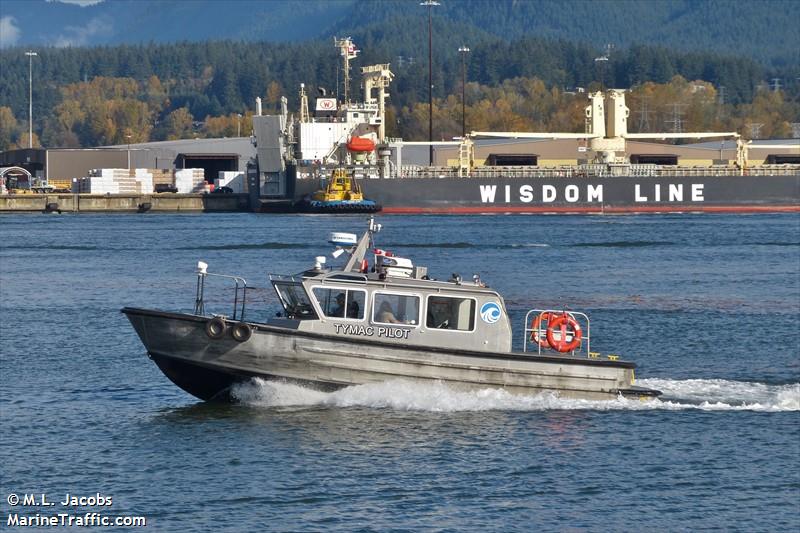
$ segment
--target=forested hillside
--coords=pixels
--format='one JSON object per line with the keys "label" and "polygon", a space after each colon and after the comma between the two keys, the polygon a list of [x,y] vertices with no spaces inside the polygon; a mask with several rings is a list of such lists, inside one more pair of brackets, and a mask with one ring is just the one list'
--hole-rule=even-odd
{"label": "forested hillside", "polygon": [[[216,40],[235,40],[289,42],[328,38],[336,34],[354,34],[371,25],[382,27],[387,34],[401,34],[411,47],[393,46],[395,54],[415,54],[415,46],[426,41],[409,30],[424,30],[428,13],[416,0],[296,0],[99,0],[83,7],[56,0],[2,0],[0,15],[16,33],[0,37],[0,45],[83,46]],[[456,33],[441,32],[440,39],[472,37],[480,32],[507,40],[536,37],[586,43],[599,48],[610,42],[621,50],[635,44],[647,44],[689,51],[709,51],[752,58],[768,66],[783,66],[800,63],[800,2],[789,0],[441,0],[433,10],[434,19],[444,31],[451,23],[464,29]]]}
{"label": "forested hillside", "polygon": [[[466,60],[467,114],[472,129],[552,129],[581,131],[585,96],[578,92],[602,87],[633,88],[629,103],[634,114],[647,105],[646,120],[631,120],[632,127],[662,131],[667,125],[665,112],[688,114],[680,120],[695,129],[735,128],[750,136],[747,124],[761,124],[760,137],[790,136],[792,123],[800,122],[800,62],[788,64],[765,63],[738,51],[754,49],[740,43],[734,54],[684,50],[639,44],[608,48],[583,41],[530,36],[523,23],[546,24],[552,29],[571,29],[587,38],[602,18],[594,7],[607,2],[574,2],[573,17],[558,16],[556,2],[494,2],[491,10],[482,2],[446,2],[435,8],[433,79],[438,138],[460,134],[461,59]],[[36,48],[33,66],[34,135],[46,146],[87,146],[193,136],[233,135],[248,132],[246,121],[258,95],[265,99],[266,112],[274,111],[282,94],[289,98],[290,109],[296,109],[299,84],[342,94],[341,63],[331,37],[300,42],[212,41],[104,46]],[[390,133],[409,139],[426,138],[427,129],[419,117],[427,115],[427,17],[409,2],[360,2],[357,12],[346,11],[356,4],[348,1],[335,2],[337,15],[320,19],[321,31],[346,31],[363,51],[353,63],[354,93],[358,95],[359,66],[389,62],[395,77],[390,89]],[[28,60],[22,47],[0,49],[0,149],[27,144]],[[692,2],[633,2],[624,17],[650,19],[650,32],[663,31],[652,25],[665,17],[680,21],[699,7],[724,6],[727,0]],[[798,32],[796,24],[788,31],[784,19],[775,22],[775,34]],[[795,4],[778,1],[761,3],[793,13]],[[647,87],[665,87],[639,102],[636,96]],[[482,31],[474,28],[476,5],[483,11]],[[572,27],[566,20],[592,19],[595,23]],[[307,16],[310,3],[323,10],[325,2],[309,2],[298,14]],[[470,53],[461,58],[457,47],[468,44]],[[277,19],[287,16],[283,7],[274,11]],[[496,36],[505,20],[507,31],[503,37]],[[654,5],[648,16],[639,5]],[[621,17],[620,2],[610,9]],[[544,35],[558,35],[558,31],[540,31]],[[740,14],[753,12],[746,4]],[[681,15],[675,9],[679,4],[685,8]],[[115,7],[111,1],[97,6]]]}

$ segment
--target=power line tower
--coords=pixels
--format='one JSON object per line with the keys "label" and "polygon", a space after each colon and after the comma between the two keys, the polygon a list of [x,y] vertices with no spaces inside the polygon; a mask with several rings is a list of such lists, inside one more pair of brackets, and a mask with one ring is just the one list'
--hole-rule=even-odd
{"label": "power line tower", "polygon": [[772,78],[772,88],[773,92],[777,92],[781,87],[782,86],[780,82],[782,78]]}
{"label": "power line tower", "polygon": [[724,117],[725,94],[725,86],[720,86],[719,89],[717,102],[716,117],[719,121]]}
{"label": "power line tower", "polygon": [[651,97],[647,95],[642,95],[641,100],[640,107],[639,128],[639,132],[645,132],[650,130],[649,118],[648,101]]}
{"label": "power line tower", "polygon": [[675,103],[672,106],[672,118],[664,121],[667,123],[671,123],[673,133],[683,133],[683,119],[683,112],[681,108],[686,107],[687,104]]}
{"label": "power line tower", "polygon": [[750,139],[760,139],[760,133],[761,129],[764,125],[764,123],[748,123],[747,125],[750,131]]}

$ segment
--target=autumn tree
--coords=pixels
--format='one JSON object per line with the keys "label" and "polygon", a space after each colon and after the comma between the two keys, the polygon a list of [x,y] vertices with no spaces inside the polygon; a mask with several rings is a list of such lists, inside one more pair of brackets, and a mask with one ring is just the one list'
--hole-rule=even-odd
{"label": "autumn tree", "polygon": [[61,88],[62,102],[55,109],[56,130],[63,136],[76,135],[83,146],[91,146],[115,144],[124,144],[130,142],[145,142],[149,140],[153,122],[153,114],[147,102],[139,99],[145,93],[139,83],[129,78],[117,78],[97,77],[90,81],[66,85]]}
{"label": "autumn tree", "polygon": [[167,88],[162,83],[158,76],[152,75],[147,80],[144,85],[144,99],[147,103],[152,113],[156,115],[162,112],[169,104]]}
{"label": "autumn tree", "polygon": [[18,132],[18,123],[10,107],[0,106],[0,151],[9,149]]}
{"label": "autumn tree", "polygon": [[41,148],[41,144],[38,137],[35,131],[32,136],[32,143],[29,144],[29,132],[26,130],[22,131],[18,134],[16,143],[11,145],[10,149],[18,149],[29,148],[30,145],[34,148]]}
{"label": "autumn tree", "polygon": [[733,119],[735,127],[744,137],[761,139],[772,138],[788,138],[792,136],[792,130],[791,123],[800,121],[800,102],[784,101],[784,95],[782,91],[773,91],[766,89],[762,89],[756,95],[752,103],[740,106],[738,116]]}
{"label": "autumn tree", "polygon": [[171,140],[191,138],[193,130],[192,126],[193,122],[193,118],[187,107],[183,107],[169,113],[164,121],[165,125],[165,139]]}
{"label": "autumn tree", "polygon": [[281,96],[283,96],[284,91],[280,83],[274,80],[269,83],[267,88],[265,101],[267,105],[265,109],[277,109]]}
{"label": "autumn tree", "polygon": [[242,114],[232,113],[228,115],[216,117],[207,116],[205,120],[205,126],[204,128],[206,136],[212,138],[244,136],[249,136],[252,129],[252,125],[251,112],[246,111]]}

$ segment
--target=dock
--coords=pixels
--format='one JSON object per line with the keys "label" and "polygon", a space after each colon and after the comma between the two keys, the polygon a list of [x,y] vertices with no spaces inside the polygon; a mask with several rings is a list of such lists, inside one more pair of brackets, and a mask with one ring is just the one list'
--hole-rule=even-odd
{"label": "dock", "polygon": [[248,194],[184,194],[172,193],[99,195],[68,193],[50,193],[48,194],[20,194],[0,195],[0,213],[43,212],[72,213],[172,212],[251,212]]}

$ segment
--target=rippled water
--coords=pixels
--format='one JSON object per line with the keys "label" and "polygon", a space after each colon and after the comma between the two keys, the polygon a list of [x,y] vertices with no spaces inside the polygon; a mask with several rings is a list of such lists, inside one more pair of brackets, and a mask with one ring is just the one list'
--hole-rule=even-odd
{"label": "rippled water", "polygon": [[[255,380],[235,389],[240,405],[200,404],[159,374],[119,309],[126,305],[188,311],[193,307],[195,261],[208,261],[211,271],[242,274],[253,288],[250,319],[269,316],[276,304],[265,273],[297,273],[330,248],[325,242],[328,230],[360,232],[364,221],[356,216],[150,215],[3,216],[0,249],[0,489],[3,526],[10,512],[33,515],[46,509],[8,506],[8,494],[112,495],[114,504],[104,514],[145,516],[152,531],[268,530],[285,531],[483,530],[498,531],[574,530],[583,531],[703,530],[785,531],[800,529],[800,221],[798,215],[382,217],[381,246],[411,257],[438,278],[477,273],[505,296],[516,327],[530,307],[563,307],[589,312],[594,349],[636,361],[638,383],[665,391],[658,402],[561,400],[551,395],[521,397],[494,390],[462,393],[438,384],[424,386],[395,381],[323,393],[285,384]],[[221,287],[217,301],[211,288],[210,305],[229,305]]]}

